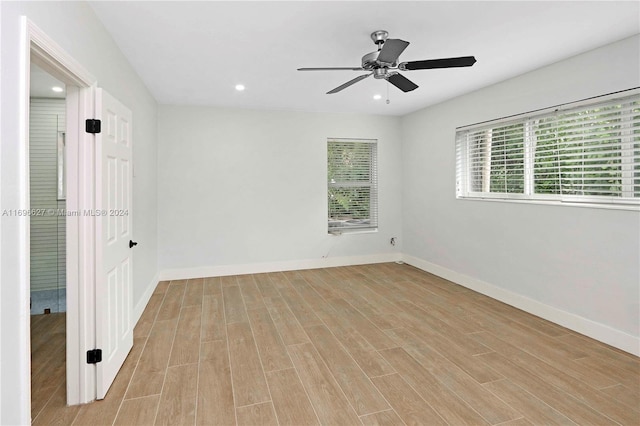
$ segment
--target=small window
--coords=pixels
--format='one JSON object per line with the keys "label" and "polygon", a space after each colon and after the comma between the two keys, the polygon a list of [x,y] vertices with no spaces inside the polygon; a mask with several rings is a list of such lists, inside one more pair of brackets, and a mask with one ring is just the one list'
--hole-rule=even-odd
{"label": "small window", "polygon": [[329,139],[327,147],[328,159],[328,233],[338,233],[359,230],[377,230],[377,140]]}
{"label": "small window", "polygon": [[462,198],[485,198],[539,200],[640,205],[640,94],[629,96],[594,100],[578,105],[574,104],[552,110],[531,113],[503,121],[467,127],[456,132],[457,168],[457,197]]}

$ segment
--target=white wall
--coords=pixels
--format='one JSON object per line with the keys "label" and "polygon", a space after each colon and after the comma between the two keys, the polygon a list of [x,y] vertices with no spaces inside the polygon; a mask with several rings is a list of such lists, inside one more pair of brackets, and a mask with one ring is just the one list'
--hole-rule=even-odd
{"label": "white wall", "polygon": [[403,117],[402,122],[403,157],[403,250],[416,264],[483,289],[491,294],[547,316],[638,354],[640,282],[640,216],[639,212],[575,207],[461,200],[455,198],[455,127],[639,86],[640,82],[640,36],[635,36]]}
{"label": "white wall", "polygon": [[[360,260],[389,258],[386,254],[400,254],[401,244],[391,247],[390,237],[399,237],[401,232],[401,145],[399,137],[399,118],[395,117],[263,111],[218,108],[161,106],[159,110],[159,264],[163,278],[229,271],[239,272],[265,269],[272,265],[282,268],[326,264],[336,259],[358,256]],[[353,235],[331,236],[327,234],[326,145],[328,137],[378,139],[379,189],[379,232]]]}
{"label": "white wall", "polygon": [[[2,91],[0,129],[0,179],[1,183],[0,210],[19,207],[20,193],[18,188],[19,140],[18,117],[19,110],[20,16],[25,15],[29,18],[97,78],[99,85],[116,97],[133,111],[134,123],[133,127],[135,176],[133,183],[134,214],[133,221],[135,239],[139,242],[134,255],[134,307],[153,283],[157,268],[157,177],[156,124],[157,104],[88,5],[81,2],[0,2],[1,13],[0,47],[0,86]],[[28,300],[26,306],[20,305],[21,281],[19,266],[20,253],[16,249],[19,239],[18,231],[9,218],[3,217],[0,222],[1,242],[0,309],[1,339],[0,390],[1,424],[29,424],[28,400],[29,396],[28,341],[26,334],[28,319]]]}

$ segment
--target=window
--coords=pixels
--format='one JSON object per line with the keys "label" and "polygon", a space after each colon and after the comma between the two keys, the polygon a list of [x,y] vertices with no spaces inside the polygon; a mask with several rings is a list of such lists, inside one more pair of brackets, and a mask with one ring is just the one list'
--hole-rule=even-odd
{"label": "window", "polygon": [[640,205],[640,96],[637,92],[630,96],[595,100],[579,105],[573,104],[550,111],[540,111],[504,120],[459,129],[456,134],[457,168],[457,198],[486,198],[539,200],[617,204]]}
{"label": "window", "polygon": [[328,233],[338,233],[355,230],[377,230],[377,140],[329,139],[327,147],[328,171]]}

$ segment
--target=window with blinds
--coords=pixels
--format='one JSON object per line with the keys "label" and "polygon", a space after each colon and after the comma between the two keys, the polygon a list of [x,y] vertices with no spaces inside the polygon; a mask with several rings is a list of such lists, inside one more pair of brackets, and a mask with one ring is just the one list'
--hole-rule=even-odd
{"label": "window with blinds", "polygon": [[585,103],[569,105],[549,111],[541,111],[512,118],[459,129],[456,134],[457,170],[457,197],[462,198],[494,198],[640,205],[640,95],[637,91],[632,95],[603,98]]}
{"label": "window with blinds", "polygon": [[377,229],[378,204],[377,199],[377,140],[329,139],[327,144],[328,184],[328,233],[338,233],[353,230],[366,230]]}

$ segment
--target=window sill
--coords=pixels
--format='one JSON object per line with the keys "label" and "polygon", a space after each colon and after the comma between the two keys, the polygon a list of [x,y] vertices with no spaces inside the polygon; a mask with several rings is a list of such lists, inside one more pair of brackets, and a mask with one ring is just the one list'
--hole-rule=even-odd
{"label": "window sill", "polygon": [[459,200],[470,201],[504,202],[508,203],[525,204],[531,204],[548,205],[568,207],[577,207],[598,209],[619,210],[623,210],[640,212],[640,205],[620,204],[604,204],[588,202],[563,201],[559,200],[518,199],[479,197],[461,197],[459,196],[455,198]]}
{"label": "window sill", "polygon": [[351,230],[347,229],[341,229],[333,231],[328,231],[328,235],[337,236],[345,235],[364,234],[377,233],[378,229],[376,228],[374,229],[355,229]]}

